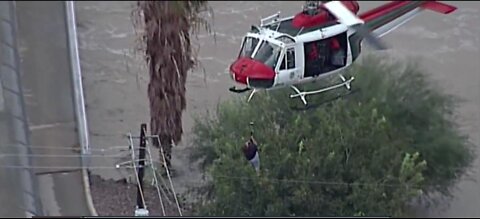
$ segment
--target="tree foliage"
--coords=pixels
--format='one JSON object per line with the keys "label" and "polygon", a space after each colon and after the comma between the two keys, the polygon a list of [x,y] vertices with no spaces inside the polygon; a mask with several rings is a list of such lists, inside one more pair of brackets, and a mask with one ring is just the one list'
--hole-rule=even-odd
{"label": "tree foliage", "polygon": [[[248,105],[243,98],[219,104],[216,115],[197,120],[194,130],[196,137],[192,160],[200,160],[209,180],[203,200],[197,203],[196,213],[202,215],[235,216],[400,216],[406,213],[407,203],[414,198],[433,192],[440,192],[449,196],[451,186],[460,175],[464,173],[472,160],[471,148],[468,139],[460,134],[452,117],[456,100],[431,84],[416,63],[385,62],[369,56],[351,69],[356,79],[352,85],[361,91],[307,111],[294,111],[291,104],[302,104],[298,98],[293,100],[288,97],[290,91],[284,90],[257,94]],[[240,151],[249,134],[249,121],[255,122],[255,138],[260,143],[261,175],[257,176]],[[307,98],[311,102],[325,101],[345,90],[338,90]]]}

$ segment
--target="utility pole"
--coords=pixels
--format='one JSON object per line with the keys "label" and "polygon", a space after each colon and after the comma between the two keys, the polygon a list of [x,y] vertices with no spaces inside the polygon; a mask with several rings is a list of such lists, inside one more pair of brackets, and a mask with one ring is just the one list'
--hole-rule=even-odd
{"label": "utility pole", "polygon": [[146,136],[146,135],[145,131],[147,127],[145,123],[141,124],[140,137],[139,152],[138,173],[139,184],[137,187],[137,204],[135,212],[135,216],[148,216],[149,212],[144,204],[143,189],[143,179],[144,175],[145,159]]}

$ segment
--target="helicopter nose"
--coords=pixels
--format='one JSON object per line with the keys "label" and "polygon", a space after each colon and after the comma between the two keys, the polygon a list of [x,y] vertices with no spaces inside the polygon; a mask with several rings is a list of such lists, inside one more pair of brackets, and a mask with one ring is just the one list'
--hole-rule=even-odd
{"label": "helicopter nose", "polygon": [[230,72],[234,80],[239,83],[243,84],[248,85],[255,88],[268,88],[272,86],[274,82],[275,74],[274,70],[268,66],[260,62],[247,57],[243,57],[236,60],[230,67]]}

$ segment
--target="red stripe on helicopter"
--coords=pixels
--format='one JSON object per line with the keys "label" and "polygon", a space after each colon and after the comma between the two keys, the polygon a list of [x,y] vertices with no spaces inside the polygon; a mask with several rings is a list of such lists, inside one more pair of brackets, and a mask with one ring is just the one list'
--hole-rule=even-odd
{"label": "red stripe on helicopter", "polygon": [[[386,4],[378,7],[366,12],[362,13],[359,17],[366,22],[368,22],[385,15],[395,10],[407,5],[413,1],[393,1],[391,2]],[[457,8],[453,6],[436,1],[426,1],[425,3],[421,5],[422,8],[431,10],[439,13],[448,14],[456,10]]]}
{"label": "red stripe on helicopter", "polygon": [[448,14],[456,10],[457,8],[453,6],[439,2],[435,1],[429,1],[422,5],[423,8],[427,9],[440,13],[444,14]]}
{"label": "red stripe on helicopter", "polygon": [[368,22],[380,17],[386,15],[391,12],[402,7],[403,6],[407,5],[412,1],[394,1],[392,2],[391,2],[373,9],[366,12],[362,13],[359,17],[366,22]]}
{"label": "red stripe on helicopter", "polygon": [[230,72],[234,78],[237,83],[247,84],[247,78],[252,79],[256,79],[273,80],[275,77],[275,73],[273,69],[263,63],[247,57],[241,57],[234,62],[230,67]]}

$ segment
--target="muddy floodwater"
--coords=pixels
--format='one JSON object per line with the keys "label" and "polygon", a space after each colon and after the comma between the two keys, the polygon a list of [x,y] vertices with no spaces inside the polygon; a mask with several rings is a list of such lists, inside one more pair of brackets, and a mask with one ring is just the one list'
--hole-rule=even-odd
{"label": "muddy floodwater", "polygon": [[[146,91],[148,76],[145,69],[143,60],[134,51],[136,37],[130,16],[133,2],[90,2],[78,1],[76,7],[80,46],[81,67],[83,71],[87,111],[91,140],[91,147],[95,149],[105,149],[115,146],[127,146],[127,139],[122,135],[128,132],[138,134],[141,122],[148,122],[149,112]],[[479,2],[452,1],[446,2],[458,7],[457,11],[449,15],[443,15],[429,11],[424,12],[401,27],[385,36],[384,40],[392,49],[384,53],[400,58],[413,57],[422,60],[422,66],[432,74],[432,80],[444,88],[445,92],[457,95],[465,100],[458,109],[458,120],[462,127],[463,132],[469,134],[471,140],[476,146],[480,144],[480,50],[478,46],[480,42],[480,6]],[[187,163],[192,116],[215,108],[217,103],[233,95],[227,91],[231,84],[226,69],[237,53],[243,34],[249,29],[251,24],[258,24],[260,17],[264,17],[279,11],[286,16],[299,11],[303,2],[269,2],[211,1],[214,12],[214,29],[216,33],[216,42],[211,35],[203,33],[197,37],[200,47],[200,59],[203,67],[192,72],[187,80],[187,109],[184,116],[185,133],[183,143],[174,149],[173,165],[178,171],[175,181],[178,190],[183,191],[186,186],[195,184],[200,175],[196,169]],[[480,184],[463,178],[458,184],[451,205],[440,209],[433,209],[426,212],[427,216],[458,217],[469,217],[480,216]],[[128,172],[103,169],[96,169],[91,171],[104,177],[117,179],[126,176]],[[113,166],[117,160],[109,158],[92,159],[92,166]],[[384,3],[362,1],[360,12]],[[480,159],[475,159],[473,170],[480,168]],[[480,181],[480,173],[473,172],[471,178]]]}

